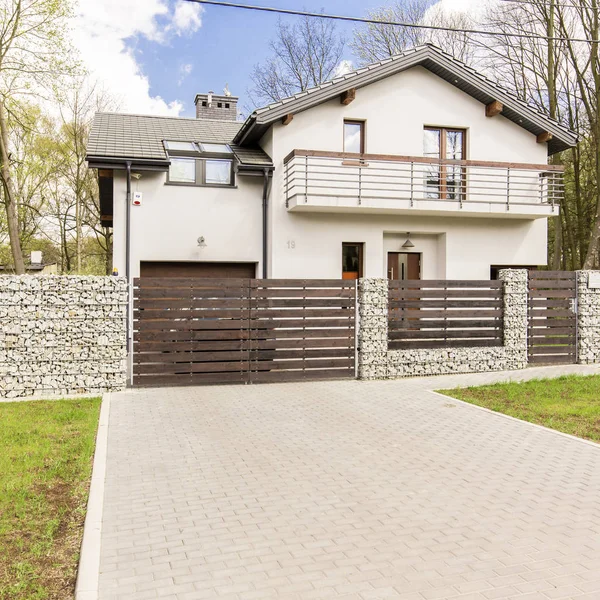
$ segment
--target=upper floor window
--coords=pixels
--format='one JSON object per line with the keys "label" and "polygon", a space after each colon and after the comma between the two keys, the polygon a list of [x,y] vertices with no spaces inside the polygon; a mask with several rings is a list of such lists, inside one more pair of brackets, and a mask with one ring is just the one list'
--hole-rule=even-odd
{"label": "upper floor window", "polygon": [[365,152],[365,142],[364,135],[365,123],[362,121],[356,121],[344,120],[344,152],[362,154]]}
{"label": "upper floor window", "polygon": [[230,160],[206,160],[204,163],[204,184],[223,185],[230,185],[232,180],[232,164]]}
{"label": "upper floor window", "polygon": [[164,145],[168,152],[171,163],[169,169],[168,182],[173,183],[191,185],[225,186],[231,186],[234,182],[233,155],[230,147],[226,144],[215,143],[164,141]]}
{"label": "upper floor window", "polygon": [[[424,132],[424,157],[433,159],[437,161],[446,160],[466,160],[466,130],[458,129],[425,127]],[[433,164],[427,167],[426,196],[430,198],[449,199],[453,200],[458,199],[464,194],[466,180],[466,171],[464,166],[443,164]]]}
{"label": "upper floor window", "polygon": [[194,159],[182,158],[172,158],[169,170],[169,181],[181,183],[196,183],[196,162]]}

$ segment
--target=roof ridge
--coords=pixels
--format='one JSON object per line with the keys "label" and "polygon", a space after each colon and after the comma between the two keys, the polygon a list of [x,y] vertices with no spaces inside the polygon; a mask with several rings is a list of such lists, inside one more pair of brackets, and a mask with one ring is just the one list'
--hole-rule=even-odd
{"label": "roof ridge", "polygon": [[132,113],[112,111],[98,111],[94,114],[98,115],[121,116],[136,117],[182,121],[203,122],[203,123],[210,122],[228,123],[241,126],[244,121],[233,121],[225,119],[207,119],[191,117],[180,117],[161,115],[156,115],[137,113]]}

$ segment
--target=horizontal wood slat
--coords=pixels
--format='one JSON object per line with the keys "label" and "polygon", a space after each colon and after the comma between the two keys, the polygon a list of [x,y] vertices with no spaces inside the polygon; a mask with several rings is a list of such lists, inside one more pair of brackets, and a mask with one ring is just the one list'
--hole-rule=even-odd
{"label": "horizontal wood slat", "polygon": [[140,387],[149,387],[199,385],[232,384],[294,381],[350,378],[354,377],[354,367],[350,368],[330,369],[303,371],[255,372],[219,373],[202,373],[169,375],[165,374],[148,374],[135,377],[135,386]]}
{"label": "horizontal wood slat", "polygon": [[412,288],[469,288],[496,289],[502,288],[502,281],[465,280],[394,280],[389,282],[389,290]]}
{"label": "horizontal wood slat", "polygon": [[530,280],[529,285],[529,290],[548,290],[569,289],[573,289],[576,282],[569,280]]}
{"label": "horizontal wood slat", "polygon": [[442,308],[446,309],[457,308],[497,308],[502,306],[502,300],[475,300],[467,299],[463,300],[455,299],[446,300],[440,299],[426,299],[416,300],[412,299],[400,300],[394,299],[389,301],[389,305],[392,309],[399,308],[404,308],[408,309],[413,308]]}
{"label": "horizontal wood slat", "polygon": [[433,299],[442,298],[464,298],[487,299],[494,299],[501,298],[501,289],[431,289],[416,289],[402,288],[400,289],[394,288],[389,290],[389,296],[390,300],[401,300],[414,298],[419,300],[429,298]]}
{"label": "horizontal wood slat", "polygon": [[483,340],[479,339],[463,340],[437,340],[433,341],[427,340],[419,340],[399,341],[393,340],[389,341],[389,348],[393,350],[396,349],[418,349],[456,347],[485,347],[502,346],[502,338],[497,339]]}
{"label": "horizontal wood slat", "polygon": [[310,307],[325,308],[329,307],[336,308],[355,308],[355,298],[259,298],[233,299],[229,298],[209,299],[200,299],[196,298],[184,299],[160,298],[142,298],[134,300],[134,308],[145,309],[209,309],[213,308],[226,309],[235,309],[280,308],[287,308]]}
{"label": "horizontal wood slat", "polygon": [[576,273],[571,271],[548,271],[532,270],[528,272],[529,280],[550,279],[561,279],[575,281],[576,279]]}
{"label": "horizontal wood slat", "polygon": [[245,279],[227,278],[223,279],[203,278],[149,278],[134,278],[134,286],[141,289],[159,287],[183,287],[197,289],[204,289],[243,288],[254,289],[263,288],[267,290],[275,288],[287,288],[291,287],[300,288],[342,288],[355,289],[355,281],[344,280],[322,279]]}
{"label": "horizontal wood slat", "polygon": [[400,320],[390,319],[388,323],[389,329],[459,329],[465,329],[472,330],[478,328],[502,328],[502,318],[492,319],[462,319],[454,320],[450,318],[446,320],[435,320],[412,318],[409,314],[407,319]]}
{"label": "horizontal wood slat", "polygon": [[293,380],[310,379],[315,372],[316,378],[353,376],[355,364],[355,334],[356,282],[345,280],[274,280],[175,278],[141,278],[134,281],[133,361],[134,385],[183,384]]}

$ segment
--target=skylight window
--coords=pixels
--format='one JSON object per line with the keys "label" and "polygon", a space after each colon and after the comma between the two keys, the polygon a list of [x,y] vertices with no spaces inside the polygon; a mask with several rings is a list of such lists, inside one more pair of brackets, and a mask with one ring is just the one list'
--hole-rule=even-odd
{"label": "skylight window", "polygon": [[171,141],[164,141],[164,146],[169,150],[180,151],[184,151],[197,152],[197,147],[193,142]]}
{"label": "skylight window", "polygon": [[201,143],[200,147],[203,152],[225,154],[230,154],[232,153],[230,148],[227,144],[207,143]]}

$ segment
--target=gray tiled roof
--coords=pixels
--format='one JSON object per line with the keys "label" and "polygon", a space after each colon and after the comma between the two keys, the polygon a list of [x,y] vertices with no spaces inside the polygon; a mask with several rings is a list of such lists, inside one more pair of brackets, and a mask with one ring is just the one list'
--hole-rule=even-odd
{"label": "gray tiled roof", "polygon": [[87,148],[88,157],[101,158],[120,158],[168,160],[163,144],[163,140],[225,143],[229,144],[241,164],[247,165],[270,166],[272,162],[268,155],[258,147],[240,147],[231,143],[241,126],[240,122],[213,120],[164,117],[115,113],[96,113],[91,131]]}
{"label": "gray tiled roof", "polygon": [[466,64],[432,44],[424,44],[407,50],[397,55],[344,74],[320,85],[255,110],[248,118],[236,135],[235,141],[240,143],[259,138],[270,125],[289,113],[293,114],[310,108],[332,98],[350,88],[359,88],[414,66],[421,65],[485,104],[498,99],[504,104],[503,116],[512,120],[536,135],[545,131],[552,133],[554,138],[549,145],[551,152],[559,151],[574,145],[577,141],[577,135],[561,124],[521,100],[515,95]]}

